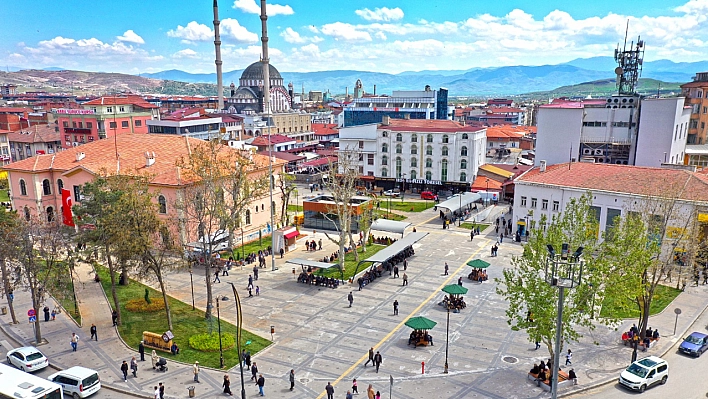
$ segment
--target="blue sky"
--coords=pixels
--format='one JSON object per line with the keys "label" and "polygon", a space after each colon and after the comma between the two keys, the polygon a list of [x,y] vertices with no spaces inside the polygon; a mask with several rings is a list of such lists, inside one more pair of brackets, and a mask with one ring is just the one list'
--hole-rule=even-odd
{"label": "blue sky", "polygon": [[[708,59],[708,0],[542,1],[417,0],[397,1],[378,1],[270,0],[268,24],[271,62],[282,71],[309,71],[349,69],[395,73],[410,70],[442,70],[511,65],[543,65],[596,56],[611,56],[618,41],[623,39],[626,21],[630,19],[630,38],[640,35],[647,43],[646,60],[700,61]],[[4,16],[0,29],[0,62],[5,66],[41,68],[54,66],[82,70],[133,73],[178,69],[195,73],[213,72],[214,66],[212,0],[207,0],[91,2],[84,0],[65,0],[49,3],[45,0],[4,1],[0,15]],[[260,21],[257,0],[219,0],[224,70],[241,69],[260,58]]]}

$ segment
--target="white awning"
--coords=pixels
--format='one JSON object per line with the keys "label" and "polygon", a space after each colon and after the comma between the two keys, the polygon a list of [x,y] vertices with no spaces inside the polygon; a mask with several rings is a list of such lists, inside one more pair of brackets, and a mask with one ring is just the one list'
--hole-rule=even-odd
{"label": "white awning", "polygon": [[443,208],[447,209],[451,212],[453,212],[464,208],[471,204],[472,204],[481,199],[481,195],[477,193],[465,192],[460,194],[437,205],[438,208]]}
{"label": "white awning", "polygon": [[400,234],[404,234],[405,229],[412,224],[407,222],[396,221],[385,219],[378,219],[371,224],[371,230],[382,231],[396,233]]}

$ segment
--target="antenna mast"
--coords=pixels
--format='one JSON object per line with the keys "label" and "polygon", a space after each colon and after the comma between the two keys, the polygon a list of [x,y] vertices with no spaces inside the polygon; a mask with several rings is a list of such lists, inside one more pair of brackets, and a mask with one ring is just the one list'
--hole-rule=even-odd
{"label": "antenna mast", "polygon": [[627,28],[625,36],[624,45],[621,51],[618,44],[614,57],[619,66],[615,70],[617,77],[617,86],[619,95],[635,95],[639,77],[641,76],[645,48],[645,44],[639,36],[635,45],[632,41],[627,49],[627,40],[629,21],[627,21]]}

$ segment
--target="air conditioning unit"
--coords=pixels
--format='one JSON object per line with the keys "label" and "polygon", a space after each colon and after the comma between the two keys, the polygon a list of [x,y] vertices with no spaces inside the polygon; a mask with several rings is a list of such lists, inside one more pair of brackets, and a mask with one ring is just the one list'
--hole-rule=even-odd
{"label": "air conditioning unit", "polygon": [[595,149],[594,151],[594,155],[596,156],[600,156],[604,155],[604,150],[600,149]]}
{"label": "air conditioning unit", "polygon": [[583,151],[583,155],[593,155],[593,149],[589,148],[584,148]]}

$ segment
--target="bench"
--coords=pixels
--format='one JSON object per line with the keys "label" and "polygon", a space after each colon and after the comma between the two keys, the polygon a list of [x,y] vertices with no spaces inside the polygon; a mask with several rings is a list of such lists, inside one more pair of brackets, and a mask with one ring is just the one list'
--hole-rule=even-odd
{"label": "bench", "polygon": [[639,344],[639,348],[640,346],[644,352],[645,351],[650,348],[651,348],[657,344],[660,338],[660,337],[656,338],[652,338],[650,339],[648,347],[645,347],[644,343],[643,342]]}
{"label": "bench", "polygon": [[170,337],[167,341],[162,337],[166,335],[162,333],[162,335],[146,331],[143,331],[143,343],[146,348],[158,350],[166,352],[171,352],[171,348],[173,343],[172,339]]}
{"label": "bench", "polygon": [[[568,385],[570,380],[567,372],[560,370],[558,374],[559,378],[558,385],[559,388],[564,385]],[[545,379],[540,386],[543,389],[550,392],[551,388],[550,387],[550,381],[547,377],[546,381]],[[536,384],[537,382],[538,374],[530,373],[529,371],[527,378],[529,380]]]}

